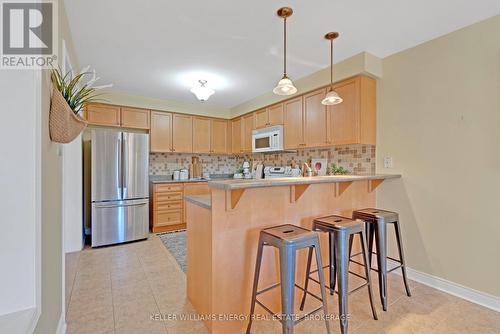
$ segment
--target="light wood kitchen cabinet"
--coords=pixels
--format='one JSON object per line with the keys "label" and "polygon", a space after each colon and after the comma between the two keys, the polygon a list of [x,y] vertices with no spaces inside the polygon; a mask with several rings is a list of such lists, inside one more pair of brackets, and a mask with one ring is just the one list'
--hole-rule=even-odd
{"label": "light wood kitchen cabinet", "polygon": [[150,152],[172,152],[172,114],[164,112],[152,111],[151,114],[150,144]]}
{"label": "light wood kitchen cabinet", "polygon": [[133,108],[127,107],[121,107],[121,126],[127,128],[146,129],[150,129],[150,111],[146,109]]}
{"label": "light wood kitchen cabinet", "polygon": [[267,108],[268,118],[268,126],[282,125],[284,121],[283,116],[283,112],[284,107],[283,103],[279,103],[279,104],[274,105]]}
{"label": "light wood kitchen cabinet", "polygon": [[121,111],[119,106],[110,105],[95,103],[93,103],[86,106],[86,119],[90,124],[107,126],[120,127],[121,125]]}
{"label": "light wood kitchen cabinet", "polygon": [[255,128],[263,128],[267,126],[268,126],[268,113],[267,108],[263,108],[265,109],[261,109],[254,112],[254,116]]}
{"label": "light wood kitchen cabinet", "polygon": [[242,144],[242,152],[251,152],[252,150],[252,132],[255,127],[254,124],[254,117],[253,113],[249,114],[242,117],[242,140],[241,138]]}
{"label": "light wood kitchen cabinet", "polygon": [[328,107],[330,140],[332,145],[357,144],[376,144],[376,80],[365,76],[358,76],[335,84],[334,89],[343,99],[342,103]]}
{"label": "light wood kitchen cabinet", "polygon": [[327,119],[327,107],[321,103],[326,95],[326,88],[321,88],[323,89],[316,90],[303,96],[303,109],[304,129],[305,147],[320,147],[329,145],[327,133],[328,124]]}
{"label": "light wood kitchen cabinet", "polygon": [[193,151],[193,117],[191,116],[179,114],[173,114],[172,125],[172,148],[173,152],[185,153],[189,153]]}
{"label": "light wood kitchen cabinet", "polygon": [[304,130],[303,107],[303,101],[302,97],[298,97],[288,101],[284,102],[284,149],[292,149],[301,148],[305,146],[304,137]]}
{"label": "light wood kitchen cabinet", "polygon": [[254,112],[254,128],[259,129],[257,128],[262,128],[272,126],[283,124],[283,102],[278,104],[274,105]]}
{"label": "light wood kitchen cabinet", "polygon": [[236,119],[231,120],[231,136],[232,140],[231,141],[232,145],[231,149],[231,153],[236,154],[237,154],[241,153],[242,149],[241,145],[242,133],[242,118],[238,118]]}
{"label": "light wood kitchen cabinet", "polygon": [[228,123],[226,120],[212,119],[211,121],[211,125],[210,152],[212,153],[223,154],[228,153]]}
{"label": "light wood kitchen cabinet", "polygon": [[211,124],[212,120],[208,118],[194,117],[193,120],[193,153],[211,153],[211,139],[212,133]]}
{"label": "light wood kitchen cabinet", "polygon": [[151,214],[150,224],[152,232],[156,233],[170,231],[185,228],[183,197],[183,183],[166,183],[164,184],[153,184],[153,194],[152,205],[150,210]]}

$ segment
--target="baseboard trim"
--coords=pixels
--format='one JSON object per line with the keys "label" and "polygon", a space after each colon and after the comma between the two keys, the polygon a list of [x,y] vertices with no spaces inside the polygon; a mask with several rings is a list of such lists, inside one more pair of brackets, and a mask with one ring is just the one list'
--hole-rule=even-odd
{"label": "baseboard trim", "polygon": [[[408,278],[415,281],[428,286],[444,292],[466,300],[488,308],[498,312],[500,312],[500,298],[493,295],[476,290],[447,280],[439,277],[435,276],[407,267],[407,272]],[[401,271],[397,269],[394,273],[401,275]]]}
{"label": "baseboard trim", "polygon": [[66,333],[67,325],[65,321],[65,317],[64,314],[61,314],[55,334],[64,334]]}

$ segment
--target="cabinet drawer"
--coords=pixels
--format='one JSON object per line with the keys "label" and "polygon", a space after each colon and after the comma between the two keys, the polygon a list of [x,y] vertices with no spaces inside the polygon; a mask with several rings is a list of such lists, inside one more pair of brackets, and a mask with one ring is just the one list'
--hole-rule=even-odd
{"label": "cabinet drawer", "polygon": [[177,184],[179,183],[173,184],[168,183],[166,184],[157,184],[154,189],[155,193],[170,192],[182,192],[183,186],[182,184]]}
{"label": "cabinet drawer", "polygon": [[176,211],[156,211],[155,214],[156,222],[155,226],[162,226],[169,225],[178,224],[182,223],[182,211],[178,210],[174,210]]}
{"label": "cabinet drawer", "polygon": [[180,192],[166,192],[164,193],[156,193],[154,196],[154,201],[156,202],[175,201],[182,201],[182,193]]}
{"label": "cabinet drawer", "polygon": [[154,210],[156,211],[175,210],[181,210],[182,208],[182,201],[156,201],[154,204]]}

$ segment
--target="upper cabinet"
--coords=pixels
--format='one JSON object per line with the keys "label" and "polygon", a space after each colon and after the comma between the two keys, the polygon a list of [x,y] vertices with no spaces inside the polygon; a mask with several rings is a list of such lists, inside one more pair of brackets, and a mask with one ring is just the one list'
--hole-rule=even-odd
{"label": "upper cabinet", "polygon": [[172,152],[172,115],[171,113],[152,111],[151,114],[150,144],[150,152]]}
{"label": "upper cabinet", "polygon": [[121,107],[121,125],[122,127],[142,129],[150,129],[150,111],[146,109],[133,108],[127,107]]}
{"label": "upper cabinet", "polygon": [[211,149],[211,153],[215,153],[220,154],[230,153],[228,147],[229,138],[228,133],[228,121],[219,119],[211,119],[211,138],[210,143]]}
{"label": "upper cabinet", "polygon": [[95,103],[93,103],[86,106],[86,119],[91,124],[96,125],[142,129],[150,129],[150,110],[145,109],[126,107]]}
{"label": "upper cabinet", "polygon": [[242,131],[241,148],[242,152],[251,152],[252,150],[252,132],[255,127],[254,126],[254,117],[253,113],[252,113],[242,117]]}
{"label": "upper cabinet", "polygon": [[284,102],[284,149],[293,149],[300,148],[305,146],[304,133],[303,103],[303,99],[302,96]]}
{"label": "upper cabinet", "polygon": [[358,144],[376,144],[376,80],[365,76],[358,76],[335,84],[334,89],[343,99],[342,103],[328,107],[329,127],[329,132],[330,140],[332,145]]}
{"label": "upper cabinet", "polygon": [[238,154],[242,152],[242,146],[241,148],[242,140],[242,118],[239,118],[231,120],[231,144],[232,142],[231,153],[234,154]]}
{"label": "upper cabinet", "polygon": [[193,153],[211,153],[211,121],[209,118],[193,117]]}
{"label": "upper cabinet", "polygon": [[193,117],[193,153],[210,153],[223,154],[228,153],[228,123],[226,120],[205,118],[199,117]]}
{"label": "upper cabinet", "polygon": [[267,108],[268,120],[268,126],[271,126],[280,125],[284,124],[284,115],[283,117],[284,111],[284,106],[283,102],[278,104],[274,105]]}
{"label": "upper cabinet", "polygon": [[174,152],[186,152],[188,153],[193,152],[193,116],[184,115],[180,114],[173,114],[172,125],[172,147]]}
{"label": "upper cabinet", "polygon": [[120,107],[111,105],[101,104],[90,104],[86,106],[86,119],[90,124],[119,127],[121,124],[121,114]]}
{"label": "upper cabinet", "polygon": [[323,88],[304,95],[303,100],[304,135],[306,147],[320,147],[329,145],[327,134],[327,108],[321,102],[326,95],[326,88]]}
{"label": "upper cabinet", "polygon": [[256,129],[261,128],[277,125],[283,124],[283,103],[280,103],[254,112],[254,126]]}

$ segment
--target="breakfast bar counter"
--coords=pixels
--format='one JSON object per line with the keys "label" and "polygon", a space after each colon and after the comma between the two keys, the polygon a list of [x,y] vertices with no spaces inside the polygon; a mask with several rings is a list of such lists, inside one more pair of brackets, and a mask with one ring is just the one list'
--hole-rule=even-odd
{"label": "breakfast bar counter", "polygon": [[[394,182],[400,175],[344,175],[336,176],[247,180],[225,180],[209,182],[210,198],[186,198],[185,203],[187,210],[187,296],[199,314],[204,316],[205,322],[211,333],[234,333],[239,332],[247,326],[259,234],[262,229],[283,224],[292,224],[310,229],[314,218],[335,214],[351,216],[353,210],[376,206],[376,188],[385,182]],[[258,288],[265,288],[279,282],[279,265],[276,251],[265,248]],[[279,288],[259,296],[262,302],[276,313],[280,312]],[[297,258],[296,282],[301,286],[304,278],[306,258],[306,251],[299,251]],[[328,264],[328,247],[327,236],[321,235],[321,246],[323,262]],[[336,309],[329,312],[336,313]]]}

